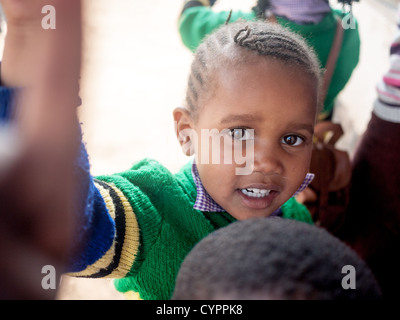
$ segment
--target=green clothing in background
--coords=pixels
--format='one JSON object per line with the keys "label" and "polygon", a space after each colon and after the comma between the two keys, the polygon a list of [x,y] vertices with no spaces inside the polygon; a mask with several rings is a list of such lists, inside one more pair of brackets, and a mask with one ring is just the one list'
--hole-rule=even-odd
{"label": "green clothing in background", "polygon": [[[325,100],[323,110],[323,114],[327,115],[331,113],[333,109],[335,100],[337,96],[347,83],[359,60],[360,40],[357,23],[355,29],[348,28],[344,30],[343,40],[341,50],[339,54],[335,69]],[[204,37],[220,26],[224,24],[229,14],[229,11],[214,12],[210,7],[198,6],[184,10],[179,21],[179,30],[182,40],[186,47],[194,52]],[[326,65],[337,26],[337,17],[341,18],[341,11],[333,11],[326,15],[320,23],[300,25],[283,18],[277,16],[277,20],[279,24],[304,37],[310,46],[313,47],[320,61],[322,67]],[[232,11],[231,22],[241,19],[248,20],[253,20],[257,19],[255,11],[248,12]]]}

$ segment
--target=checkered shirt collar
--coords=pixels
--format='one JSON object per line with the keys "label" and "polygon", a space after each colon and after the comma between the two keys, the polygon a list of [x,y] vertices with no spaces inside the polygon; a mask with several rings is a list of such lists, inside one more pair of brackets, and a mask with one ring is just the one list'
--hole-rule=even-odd
{"label": "checkered shirt collar", "polygon": [[223,212],[227,211],[225,210],[219,205],[215,202],[205,189],[201,181],[195,161],[193,161],[192,166],[192,174],[196,187],[197,193],[197,197],[193,208],[197,210],[209,212]]}

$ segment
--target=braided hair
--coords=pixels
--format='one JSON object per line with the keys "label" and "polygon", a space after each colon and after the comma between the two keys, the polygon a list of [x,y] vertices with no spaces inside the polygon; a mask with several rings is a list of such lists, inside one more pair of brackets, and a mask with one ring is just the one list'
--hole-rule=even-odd
{"label": "braided hair", "polygon": [[199,107],[212,97],[217,86],[215,73],[222,68],[233,68],[237,66],[256,61],[261,58],[277,60],[291,66],[299,68],[314,79],[319,89],[321,82],[321,71],[318,59],[314,52],[301,37],[276,24],[263,21],[248,21],[238,20],[238,21],[224,25],[205,38],[196,51],[191,67],[191,71],[189,76],[186,97],[187,107],[193,119],[197,118]]}

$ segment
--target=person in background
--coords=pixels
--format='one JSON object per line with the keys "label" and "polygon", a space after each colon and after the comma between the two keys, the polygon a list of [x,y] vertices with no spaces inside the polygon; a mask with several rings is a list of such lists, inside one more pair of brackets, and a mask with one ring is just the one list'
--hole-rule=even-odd
{"label": "person in background", "polygon": [[[239,19],[248,20],[265,19],[279,24],[304,37],[308,43],[315,51],[322,67],[327,68],[329,57],[332,51],[337,55],[336,59],[327,70],[328,77],[324,94],[323,107],[319,115],[319,120],[331,120],[334,111],[335,99],[348,82],[359,61],[360,47],[360,40],[357,21],[353,20],[351,27],[344,30],[342,24],[343,12],[331,8],[328,0],[264,0],[258,1],[256,6],[247,12],[241,11],[215,11],[212,7],[217,0],[187,0],[184,4],[179,20],[179,32],[184,45],[194,52],[205,36],[225,23],[230,15],[230,21],[235,21]],[[342,39],[338,45],[338,49],[334,49],[334,38],[339,32],[343,32]]]}
{"label": "person in background", "polygon": [[400,6],[399,6],[397,22],[398,30],[389,49],[389,70],[383,74],[377,85],[377,94],[370,120],[352,159],[352,176],[348,208],[345,215],[345,222],[338,236],[352,246],[368,263],[381,285],[384,298],[399,298],[400,277],[398,272],[400,265],[397,254],[400,250]]}

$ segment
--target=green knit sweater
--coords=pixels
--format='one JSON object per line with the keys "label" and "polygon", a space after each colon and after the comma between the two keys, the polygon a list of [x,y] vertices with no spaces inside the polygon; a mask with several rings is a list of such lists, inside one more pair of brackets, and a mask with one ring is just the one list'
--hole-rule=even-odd
{"label": "green knit sweater", "polygon": [[[115,221],[116,231],[114,240],[107,252],[84,270],[72,275],[90,277],[98,277],[103,274],[110,278],[121,278],[116,280],[116,288],[122,292],[138,292],[141,299],[170,299],[174,288],[175,279],[181,263],[191,248],[200,240],[216,229],[226,226],[235,220],[229,213],[203,212],[193,209],[196,198],[196,187],[191,174],[191,162],[183,167],[179,173],[173,174],[155,160],[146,159],[134,165],[129,171],[108,176],[99,177],[95,184],[101,194],[108,211],[103,213],[100,207],[94,214],[109,214]],[[312,223],[311,217],[307,209],[292,198],[282,207],[283,217]]]}
{"label": "green knit sweater", "polygon": [[[358,28],[356,23],[356,28],[344,30],[343,40],[341,50],[339,54],[336,66],[324,103],[323,114],[329,114],[333,109],[335,99],[339,93],[345,86],[359,61],[360,43]],[[179,20],[179,31],[183,42],[190,50],[194,51],[206,35],[225,23],[229,13],[228,11],[222,11],[218,12],[214,11],[209,7],[198,6],[187,9],[183,12]],[[296,33],[300,34],[316,52],[322,67],[326,65],[336,30],[337,24],[336,17],[341,17],[341,11],[333,11],[327,14],[321,22],[317,24],[310,24],[300,25],[283,18],[277,17],[278,23]],[[249,12],[233,11],[230,21],[232,22],[239,19],[250,20],[256,19],[256,15],[254,11]]]}

